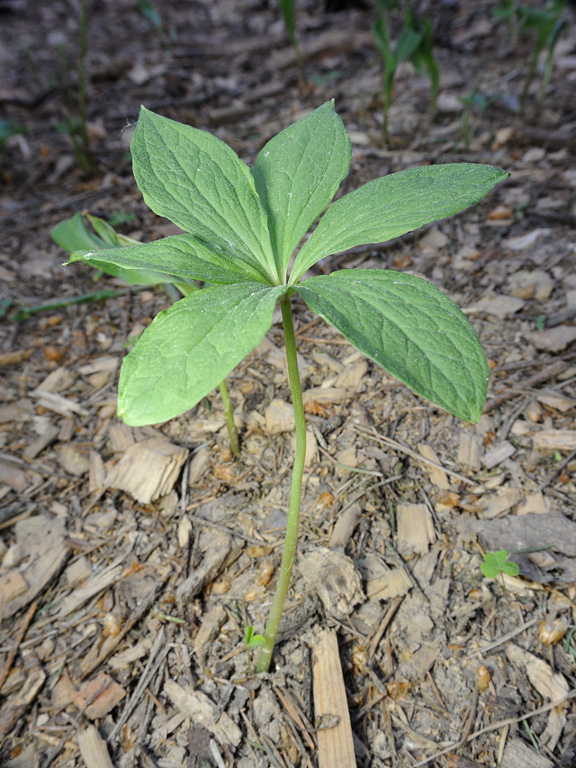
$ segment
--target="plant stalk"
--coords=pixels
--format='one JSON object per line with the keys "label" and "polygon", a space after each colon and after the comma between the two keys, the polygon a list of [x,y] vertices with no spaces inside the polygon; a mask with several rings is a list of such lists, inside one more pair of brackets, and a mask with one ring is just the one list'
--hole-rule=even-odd
{"label": "plant stalk", "polygon": [[289,297],[285,296],[280,299],[285,338],[287,367],[294,409],[296,442],[288,516],[283,555],[275,594],[267,622],[264,635],[265,643],[260,652],[257,665],[257,673],[268,671],[276,639],[278,629],[290,583],[298,537],[302,485],[306,448],[306,428],[301,386],[298,368],[294,327]]}
{"label": "plant stalk", "polygon": [[232,453],[237,460],[240,456],[240,450],[238,434],[235,424],[232,406],[229,397],[226,381],[224,379],[219,385],[219,389],[224,408],[226,422],[229,435]]}

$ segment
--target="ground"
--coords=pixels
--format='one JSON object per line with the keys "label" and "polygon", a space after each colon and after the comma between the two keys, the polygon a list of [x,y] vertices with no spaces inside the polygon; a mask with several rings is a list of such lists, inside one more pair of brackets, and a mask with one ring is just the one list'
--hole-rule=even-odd
{"label": "ground", "polygon": [[[296,24],[304,61],[304,83],[276,3],[254,0],[192,0],[187,3],[89,2],[86,93],[89,157],[76,156],[71,138],[78,115],[80,3],[0,1],[0,121],[10,135],[0,151],[0,382],[0,704],[0,765],[13,768],[93,766],[350,766],[345,749],[353,742],[358,767],[575,766],[576,552],[576,384],[575,149],[576,15],[568,5],[548,87],[539,98],[546,58],[542,54],[522,112],[521,101],[536,34],[493,17],[497,2],[413,3],[432,23],[441,78],[435,115],[431,110],[429,77],[403,62],[396,75],[387,144],[382,142],[381,60],[371,38],[375,3],[297,3]],[[479,335],[492,369],[487,404],[478,425],[462,422],[412,394],[296,300],[294,308],[309,435],[298,558],[272,670],[259,678],[242,639],[247,624],[262,632],[278,571],[288,500],[293,447],[280,315],[263,343],[229,375],[228,385],[243,446],[239,460],[232,458],[217,391],[184,416],[150,428],[127,428],[115,416],[119,366],[132,341],[171,300],[161,288],[131,288],[80,265],[62,267],[67,255],[49,238],[52,226],[80,211],[103,217],[123,232],[145,242],[177,231],[146,208],[132,175],[128,146],[140,105],[220,136],[250,165],[268,138],[332,97],[352,139],[353,161],[343,192],[388,173],[420,165],[462,161],[496,164],[512,174],[479,204],[462,214],[385,245],[362,247],[325,260],[312,270],[316,274],[353,266],[404,270],[431,280],[460,305]],[[482,574],[483,553],[505,550],[520,569],[519,576]],[[78,304],[70,300],[104,290],[109,293]],[[392,39],[398,39],[399,14],[391,20]]]}

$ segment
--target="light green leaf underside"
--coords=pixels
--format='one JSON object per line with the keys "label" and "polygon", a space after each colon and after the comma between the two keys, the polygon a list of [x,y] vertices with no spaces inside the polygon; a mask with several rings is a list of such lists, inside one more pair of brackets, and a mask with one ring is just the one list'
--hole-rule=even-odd
{"label": "light green leaf underside", "polygon": [[416,229],[426,224],[455,214],[476,203],[498,183],[507,177],[507,172],[493,166],[463,163],[414,168],[389,175],[372,181],[336,201],[328,210],[309,239],[302,247],[295,261],[291,277],[291,284],[299,279],[310,266],[326,256],[360,245],[382,243]]}
{"label": "light green leaf underside", "polygon": [[350,167],[351,149],[350,140],[331,100],[271,139],[260,152],[252,170],[257,190],[269,216],[272,241],[281,273],[285,276],[290,257],[312,224],[326,208],[334,196],[341,182],[347,175]]}
{"label": "light green leaf underside", "polygon": [[298,284],[297,289],[311,309],[333,325],[357,348],[426,399],[465,420],[478,421],[485,401],[488,378],[488,368],[484,353],[474,331],[465,316],[455,304],[437,288],[423,279],[400,272],[372,269],[351,269],[336,272],[328,276],[313,277]]}
{"label": "light green leaf underside", "polygon": [[120,268],[126,272],[133,270],[153,270],[159,278],[152,282],[172,282],[173,276],[219,283],[232,283],[249,280],[263,280],[255,268],[238,258],[232,258],[211,249],[206,244],[189,234],[182,234],[169,237],[153,242],[133,246],[91,251],[78,251],[71,254],[70,262],[81,261],[109,273],[112,267]]}
{"label": "light green leaf underside", "polygon": [[157,214],[167,218],[208,244],[219,247],[230,256],[240,255],[261,271],[263,266],[273,279],[276,273],[266,214],[255,188],[253,179],[248,168],[228,145],[211,134],[157,115],[142,107],[131,145],[134,175],[147,205]]}
{"label": "light green leaf underside", "polygon": [[163,422],[179,415],[191,408],[214,389],[246,355],[260,343],[271,326],[276,300],[287,290],[285,286],[270,287],[255,282],[230,285],[219,285],[195,292],[159,314],[137,342],[122,364],[119,386],[118,413],[127,424],[134,426]]}

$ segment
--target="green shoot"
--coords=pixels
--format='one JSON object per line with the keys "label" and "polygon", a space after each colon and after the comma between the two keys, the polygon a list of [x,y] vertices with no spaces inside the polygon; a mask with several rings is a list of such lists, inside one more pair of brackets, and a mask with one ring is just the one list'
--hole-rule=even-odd
{"label": "green shoot", "polygon": [[300,73],[301,82],[306,83],[303,59],[299,46],[296,32],[295,19],[295,0],[277,0],[285,23],[296,58],[297,65]]}
{"label": "green shoot", "polygon": [[519,572],[519,565],[513,561],[508,561],[508,552],[504,549],[497,552],[485,552],[484,559],[480,566],[482,572],[486,578],[494,579],[505,574],[513,577],[517,576]]}
{"label": "green shoot", "polygon": [[433,45],[431,24],[428,18],[419,19],[411,8],[407,8],[404,19],[404,25],[397,43],[393,46],[389,37],[386,13],[398,7],[398,0],[377,0],[378,18],[372,29],[372,34],[383,61],[383,113],[382,138],[383,144],[388,144],[388,114],[393,92],[393,85],[396,71],[400,63],[409,59],[418,71],[427,70],[431,80],[431,113],[435,114],[440,71],[432,50]]}
{"label": "green shoot", "polygon": [[[464,313],[434,285],[419,277],[391,270],[350,268],[305,279],[305,273],[323,258],[362,245],[381,243],[461,211],[479,201],[509,174],[496,167],[464,163],[419,167],[376,179],[330,203],[350,169],[352,144],[330,100],[274,137],[262,149],[250,170],[228,145],[209,133],[175,122],[142,108],[132,142],[133,170],[145,201],[156,214],[173,220],[185,233],[149,243],[100,251],[94,247],[73,253],[70,261],[160,272],[176,280],[208,280],[210,287],[189,294],[155,318],[123,361],[119,382],[118,415],[133,426],[162,422],[185,413],[215,388],[262,341],[272,324],[275,307],[279,302],[284,326],[287,368],[295,416],[296,442],[284,552],[256,670],[268,671],[290,582],[297,545],[306,437],[291,299],[297,292],[311,310],[333,325],[364,354],[427,399],[461,419],[478,421],[485,401],[489,373],[485,354]],[[310,237],[297,248],[317,218],[322,217]]]}

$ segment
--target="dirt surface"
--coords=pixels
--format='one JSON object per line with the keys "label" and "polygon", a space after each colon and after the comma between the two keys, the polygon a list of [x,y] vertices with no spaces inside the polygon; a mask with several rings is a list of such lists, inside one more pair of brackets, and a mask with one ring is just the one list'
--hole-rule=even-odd
{"label": "dirt surface", "polygon": [[[155,6],[125,0],[89,2],[87,112],[92,172],[80,169],[68,131],[77,112],[80,3],[0,1],[0,120],[11,120],[13,133],[0,155],[0,522],[0,765],[13,768],[263,766],[350,766],[342,751],[332,763],[323,762],[322,745],[345,737],[348,711],[358,767],[576,766],[575,704],[576,622],[576,250],[573,237],[576,212],[576,15],[569,5],[548,90],[539,103],[540,71],[533,81],[523,119],[518,111],[534,38],[493,19],[494,2],[419,3],[433,21],[441,79],[436,116],[431,117],[429,79],[405,63],[398,69],[387,147],[381,146],[381,63],[369,33],[376,17],[373,3],[297,3],[297,24],[308,80],[303,84],[276,3],[253,0],[198,0],[157,3],[158,25],[142,12]],[[297,336],[309,431],[299,554],[271,673],[258,679],[244,647],[244,626],[262,631],[276,580],[287,510],[293,443],[280,316],[265,340],[228,378],[243,454],[232,460],[217,392],[185,416],[154,427],[130,429],[115,417],[118,369],[131,340],[171,301],[162,289],[135,289],[78,265],[62,268],[66,255],[49,239],[52,226],[84,209],[117,224],[119,231],[145,241],[176,231],[146,208],[132,177],[128,145],[140,105],[218,135],[249,164],[270,137],[331,97],[353,140],[353,162],[343,192],[393,171],[429,163],[486,162],[508,169],[512,175],[472,210],[384,246],[360,248],[318,263],[314,273],[355,266],[400,269],[428,278],[459,303],[481,337],[492,371],[486,411],[477,425],[460,422],[412,394],[296,301]],[[502,549],[521,567],[519,577],[485,578],[480,569],[484,552]],[[69,299],[106,289],[116,292],[104,299],[68,304]],[[477,94],[466,136],[464,101]],[[20,312],[50,302],[41,312]],[[341,667],[346,691],[336,685]]]}

